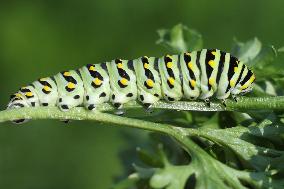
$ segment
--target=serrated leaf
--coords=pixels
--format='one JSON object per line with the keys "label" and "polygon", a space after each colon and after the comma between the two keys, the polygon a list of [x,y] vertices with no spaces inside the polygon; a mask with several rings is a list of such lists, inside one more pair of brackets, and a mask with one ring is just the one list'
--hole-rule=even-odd
{"label": "serrated leaf", "polygon": [[281,142],[279,141],[275,141],[275,139],[279,138],[279,134],[284,133],[284,126],[277,124],[272,124],[269,120],[257,126],[243,127],[237,127],[225,129],[201,129],[201,135],[208,139],[231,149],[240,157],[256,170],[263,171],[271,164],[275,158],[282,156],[284,152],[282,151],[256,145],[257,142],[261,143],[264,140],[260,138],[268,139],[272,142]]}

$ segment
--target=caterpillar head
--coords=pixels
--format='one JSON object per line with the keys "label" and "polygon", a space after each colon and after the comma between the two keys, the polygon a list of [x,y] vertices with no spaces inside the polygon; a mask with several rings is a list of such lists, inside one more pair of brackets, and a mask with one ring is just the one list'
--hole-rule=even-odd
{"label": "caterpillar head", "polygon": [[[10,101],[7,106],[7,109],[17,109],[25,107],[29,107],[30,106],[27,101],[25,97],[25,96],[20,93],[16,93],[12,95],[11,94]],[[19,120],[14,120],[11,122],[18,124],[24,123],[25,122],[29,120],[23,119],[17,119]]]}
{"label": "caterpillar head", "polygon": [[233,89],[231,92],[232,95],[245,95],[245,94],[250,92],[250,90],[251,92],[253,87],[254,86],[250,85],[246,88],[242,89],[242,86],[239,84],[234,88]]}

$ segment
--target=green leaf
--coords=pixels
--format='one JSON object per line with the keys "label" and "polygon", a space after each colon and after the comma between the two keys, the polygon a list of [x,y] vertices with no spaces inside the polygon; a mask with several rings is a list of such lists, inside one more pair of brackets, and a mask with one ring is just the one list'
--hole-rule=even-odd
{"label": "green leaf", "polygon": [[240,126],[226,129],[211,129],[205,128],[200,129],[199,135],[224,147],[230,148],[232,150],[243,160],[244,166],[249,166],[246,168],[253,168],[259,171],[263,171],[267,169],[275,159],[281,157],[284,153],[283,151],[282,151],[267,147],[265,145],[276,143],[278,145],[283,143],[280,139],[280,135],[284,133],[284,127],[281,123],[277,124],[273,123],[269,120],[265,120],[261,123],[256,126],[244,127]]}
{"label": "green leaf", "polygon": [[284,58],[283,51],[283,47],[277,50],[275,48],[273,45],[262,45],[262,43],[256,38],[255,38],[245,42],[240,42],[236,40],[234,42],[231,52],[248,66],[253,67],[253,72],[254,70],[257,80],[257,82],[269,79],[275,79],[284,77],[284,70],[282,69],[283,65]]}
{"label": "green leaf", "polygon": [[148,152],[140,148],[138,148],[136,149],[139,157],[141,161],[147,165],[154,167],[161,167],[163,164],[163,162],[157,157],[153,155],[152,155]]}
{"label": "green leaf", "polygon": [[239,58],[239,60],[243,61],[244,62],[249,62],[257,57],[260,52],[262,48],[262,43],[255,37],[254,39],[250,40],[245,43],[237,41],[235,38],[234,43],[231,53]]}
{"label": "green leaf", "polygon": [[[254,188],[274,188],[279,189],[284,187],[284,179],[272,179],[272,176],[277,172],[273,171],[266,171],[250,172],[245,170],[241,171],[232,168],[222,163],[205,153],[200,151],[195,145],[187,139],[181,139],[180,137],[179,142],[183,140],[185,148],[187,148],[187,145],[194,145],[190,147],[196,150],[187,149],[191,151],[192,160],[189,164],[181,165],[175,165],[171,164],[168,160],[164,161],[164,166],[160,168],[136,168],[137,172],[133,175],[142,175],[138,177],[142,179],[149,181],[144,183],[144,187],[149,185],[151,188],[160,189],[176,189],[193,188],[198,189],[211,188],[226,189],[230,188],[239,189],[246,189],[248,184]],[[143,188],[143,184],[141,187]]]}
{"label": "green leaf", "polygon": [[158,30],[158,34],[160,38],[157,42],[157,44],[159,44],[167,48],[173,53],[179,53],[197,50],[199,50],[202,48],[203,44],[202,36],[196,31],[185,26],[181,24],[177,24],[179,25],[175,25],[172,29],[162,29]]}
{"label": "green leaf", "polygon": [[284,46],[280,48],[276,51],[283,53],[281,52],[284,52]]}

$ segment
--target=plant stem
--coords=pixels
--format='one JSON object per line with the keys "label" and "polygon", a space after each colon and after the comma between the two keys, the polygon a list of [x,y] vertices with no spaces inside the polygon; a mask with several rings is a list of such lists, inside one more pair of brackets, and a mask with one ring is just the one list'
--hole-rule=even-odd
{"label": "plant stem", "polygon": [[[210,108],[203,102],[195,102],[181,101],[170,103],[160,101],[156,103],[151,107],[154,109],[168,109],[172,110],[203,111],[237,111],[260,110],[284,110],[284,99],[283,95],[278,97],[244,97],[239,99],[238,102],[234,102],[231,100],[227,100],[226,104],[228,104],[226,108],[222,105],[220,103],[212,102]],[[97,116],[98,112],[94,113],[89,111],[86,111],[82,108],[75,108],[67,112],[61,112],[55,107],[38,107],[34,108],[33,107],[29,108],[25,108],[9,110],[5,110],[0,112],[0,122],[3,122],[22,118],[37,119],[69,119],[80,120],[92,117]],[[106,103],[98,106],[96,110],[103,112],[116,110],[110,104]],[[124,105],[124,109],[128,109],[143,108],[140,104],[134,101]]]}

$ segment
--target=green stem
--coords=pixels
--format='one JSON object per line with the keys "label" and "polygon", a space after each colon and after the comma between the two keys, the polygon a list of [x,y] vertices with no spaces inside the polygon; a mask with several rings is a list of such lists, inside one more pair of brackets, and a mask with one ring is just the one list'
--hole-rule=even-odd
{"label": "green stem", "polygon": [[[121,125],[137,128],[165,133],[165,129],[171,129],[170,125],[162,124],[158,124],[141,120],[124,117],[106,113],[103,113],[99,111],[89,111],[81,107],[74,108],[67,112],[62,112],[56,107],[40,107],[30,108],[24,107],[26,108],[7,110],[0,112],[0,123],[9,120],[14,120],[23,118],[30,119],[53,119],[66,120],[64,119],[73,120],[89,120],[109,123]],[[157,128],[156,125],[161,125]]]}
{"label": "green stem", "polygon": [[[136,128],[157,132],[171,136],[175,138],[180,142],[187,141],[186,144],[182,144],[188,149],[196,150],[196,148],[200,148],[190,140],[185,140],[188,136],[188,132],[186,129],[173,126],[174,125],[156,123],[135,119],[129,118],[101,112],[97,111],[93,112],[86,110],[83,108],[74,108],[68,112],[64,112],[60,111],[57,107],[37,107],[35,108],[26,108],[7,110],[0,112],[0,122],[10,120],[14,120],[23,118],[30,119],[61,119],[66,120],[64,119],[77,120],[89,120],[101,122],[109,123],[122,126],[126,126]],[[191,146],[191,148],[188,147]]]}
{"label": "green stem", "polygon": [[[234,102],[231,100],[227,100],[226,104],[228,104],[226,108],[222,105],[220,103],[212,102],[209,108],[205,103],[200,101],[196,102],[180,101],[172,103],[169,103],[161,101],[156,103],[151,107],[154,109],[164,109],[175,110],[198,111],[237,111],[260,110],[267,110],[265,111],[274,110],[284,110],[284,99],[283,95],[278,97],[247,97],[239,98],[238,102]],[[78,120],[87,119],[83,116],[88,116],[88,118],[95,116],[99,113],[97,112],[95,113],[86,111],[82,108],[75,108],[67,112],[61,112],[55,107],[38,107],[36,108],[25,108],[9,110],[5,110],[0,112],[0,122],[3,122],[22,118],[37,119],[71,119]],[[106,103],[98,106],[97,110],[102,112],[115,110],[112,105]],[[124,106],[125,109],[129,109],[142,108],[140,104],[134,101],[126,104]]]}

